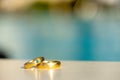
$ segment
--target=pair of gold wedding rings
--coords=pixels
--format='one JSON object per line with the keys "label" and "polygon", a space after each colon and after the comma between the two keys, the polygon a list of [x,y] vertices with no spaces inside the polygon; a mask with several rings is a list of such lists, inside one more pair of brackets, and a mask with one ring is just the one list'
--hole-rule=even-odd
{"label": "pair of gold wedding rings", "polygon": [[45,61],[44,57],[38,57],[34,59],[29,61],[24,64],[24,68],[27,69],[35,68],[40,69],[48,69],[46,70],[51,69],[59,69],[61,65],[61,62],[59,61],[53,60],[49,61]]}

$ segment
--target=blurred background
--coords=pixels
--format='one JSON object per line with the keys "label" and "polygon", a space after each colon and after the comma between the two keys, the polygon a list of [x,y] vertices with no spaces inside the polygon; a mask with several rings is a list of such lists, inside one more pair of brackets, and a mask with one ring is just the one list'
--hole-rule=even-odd
{"label": "blurred background", "polygon": [[81,60],[114,61],[120,61],[120,4],[120,0],[0,0],[0,58],[19,59],[30,59],[34,58],[38,56],[43,56],[47,59],[71,60]]}

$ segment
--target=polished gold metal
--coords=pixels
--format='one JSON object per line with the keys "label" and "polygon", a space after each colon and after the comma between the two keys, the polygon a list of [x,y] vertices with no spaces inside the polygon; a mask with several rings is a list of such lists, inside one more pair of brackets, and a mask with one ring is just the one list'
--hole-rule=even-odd
{"label": "polished gold metal", "polygon": [[59,61],[44,61],[42,62],[38,65],[37,66],[38,69],[59,69],[61,65],[61,62]]}
{"label": "polished gold metal", "polygon": [[25,63],[24,66],[25,69],[29,69],[35,67],[39,64],[44,61],[44,57],[38,57]]}
{"label": "polished gold metal", "polygon": [[40,64],[43,60],[44,62],[44,57],[38,57],[32,60],[34,61],[34,62],[38,64]]}

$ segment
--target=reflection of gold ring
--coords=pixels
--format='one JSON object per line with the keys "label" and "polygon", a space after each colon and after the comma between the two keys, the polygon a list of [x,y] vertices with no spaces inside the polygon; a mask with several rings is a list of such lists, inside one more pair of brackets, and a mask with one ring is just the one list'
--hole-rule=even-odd
{"label": "reflection of gold ring", "polygon": [[38,57],[25,63],[24,66],[25,69],[29,69],[35,67],[43,61],[44,61],[44,57]]}
{"label": "reflection of gold ring", "polygon": [[38,65],[37,66],[38,69],[59,69],[61,65],[60,61],[44,61],[42,62]]}

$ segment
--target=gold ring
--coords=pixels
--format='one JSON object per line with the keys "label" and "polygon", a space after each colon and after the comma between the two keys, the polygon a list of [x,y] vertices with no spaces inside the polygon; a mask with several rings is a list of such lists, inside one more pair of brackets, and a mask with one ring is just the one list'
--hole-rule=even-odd
{"label": "gold ring", "polygon": [[25,63],[24,66],[25,69],[29,69],[35,67],[39,64],[44,61],[44,57],[38,57]]}
{"label": "gold ring", "polygon": [[38,69],[59,69],[61,65],[61,62],[59,61],[44,61],[42,62],[38,65],[37,66]]}

